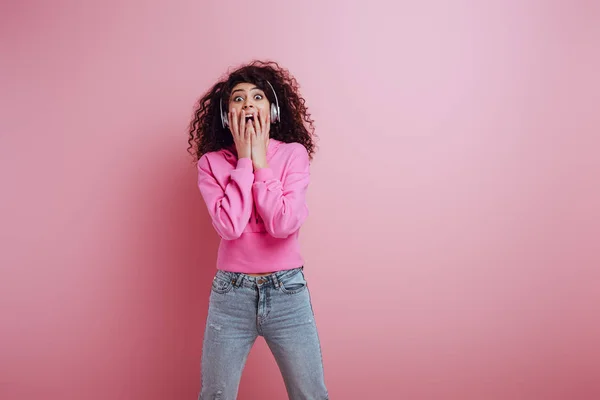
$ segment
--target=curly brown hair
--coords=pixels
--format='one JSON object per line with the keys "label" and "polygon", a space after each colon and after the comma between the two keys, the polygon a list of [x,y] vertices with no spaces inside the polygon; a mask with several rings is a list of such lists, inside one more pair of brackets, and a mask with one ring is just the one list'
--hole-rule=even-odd
{"label": "curly brown hair", "polygon": [[233,145],[233,138],[229,130],[222,125],[220,113],[220,103],[222,99],[224,110],[228,102],[228,98],[234,86],[240,83],[252,83],[262,90],[266,95],[270,103],[275,103],[275,98],[267,82],[271,83],[277,95],[280,108],[280,121],[270,126],[270,137],[277,140],[288,143],[296,142],[302,144],[306,149],[311,159],[315,152],[315,143],[314,122],[305,104],[305,100],[299,93],[299,84],[287,69],[280,67],[275,61],[266,61],[255,60],[236,69],[214,85],[198,102],[194,113],[194,117],[189,126],[188,152],[197,160],[207,153],[227,148]]}

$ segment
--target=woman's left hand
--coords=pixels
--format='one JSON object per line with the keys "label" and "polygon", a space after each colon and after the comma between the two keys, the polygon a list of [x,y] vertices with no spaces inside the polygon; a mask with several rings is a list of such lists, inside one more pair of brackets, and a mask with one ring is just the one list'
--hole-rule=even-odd
{"label": "woman's left hand", "polygon": [[270,121],[270,114],[259,110],[256,118],[254,118],[254,128],[251,132],[252,148],[251,153],[254,169],[266,168],[268,167],[267,160],[267,153],[269,141]]}

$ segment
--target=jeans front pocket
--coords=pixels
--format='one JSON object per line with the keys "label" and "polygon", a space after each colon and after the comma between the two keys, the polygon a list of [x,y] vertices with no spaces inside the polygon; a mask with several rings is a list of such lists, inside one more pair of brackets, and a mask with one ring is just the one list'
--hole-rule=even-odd
{"label": "jeans front pocket", "polygon": [[283,277],[280,279],[280,283],[279,287],[282,292],[288,294],[296,294],[301,292],[307,288],[307,283],[302,270],[301,270],[288,277]]}
{"label": "jeans front pocket", "polygon": [[233,284],[230,280],[223,277],[217,276],[213,279],[212,286],[212,291],[216,293],[223,294],[228,293],[233,288]]}

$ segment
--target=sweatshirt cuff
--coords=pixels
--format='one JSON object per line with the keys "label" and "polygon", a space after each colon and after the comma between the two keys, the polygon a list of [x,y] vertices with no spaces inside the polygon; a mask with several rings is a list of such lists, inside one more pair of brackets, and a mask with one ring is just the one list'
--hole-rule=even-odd
{"label": "sweatshirt cuff", "polygon": [[255,171],[254,176],[254,181],[257,182],[265,182],[273,178],[273,170],[270,168],[260,168]]}
{"label": "sweatshirt cuff", "polygon": [[253,166],[251,158],[239,158],[237,164],[237,169],[252,169]]}

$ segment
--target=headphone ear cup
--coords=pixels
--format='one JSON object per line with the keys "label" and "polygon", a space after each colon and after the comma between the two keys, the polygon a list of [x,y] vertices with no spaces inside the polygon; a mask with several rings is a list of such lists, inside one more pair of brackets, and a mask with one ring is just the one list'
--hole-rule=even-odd
{"label": "headphone ear cup", "polygon": [[228,115],[226,112],[224,112],[221,114],[222,124],[224,128],[225,128],[229,126]]}
{"label": "headphone ear cup", "polygon": [[274,104],[272,102],[271,107],[271,122],[273,123],[277,123],[279,120],[279,112],[278,107]]}
{"label": "headphone ear cup", "polygon": [[220,114],[222,123],[222,127],[225,128],[229,126],[228,116],[227,112],[223,110],[222,101],[221,99],[219,102],[220,110]]}

